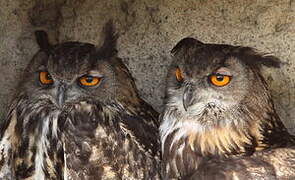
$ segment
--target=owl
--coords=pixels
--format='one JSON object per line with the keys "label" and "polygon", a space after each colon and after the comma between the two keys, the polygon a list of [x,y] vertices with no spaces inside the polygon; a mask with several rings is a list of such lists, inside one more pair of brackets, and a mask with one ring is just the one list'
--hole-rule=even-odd
{"label": "owl", "polygon": [[18,87],[18,90],[5,120],[1,125],[0,158],[0,179],[59,179],[82,180],[100,179],[104,180],[111,179],[129,179],[159,179],[160,175],[159,152],[160,147],[158,135],[158,113],[147,103],[141,98],[130,73],[117,54],[116,46],[117,36],[111,21],[105,24],[103,35],[103,44],[99,48],[90,43],[74,42],[68,42],[52,45],[48,42],[47,34],[43,31],[37,31],[36,36],[40,49],[32,59],[27,67]]}
{"label": "owl", "polygon": [[222,44],[209,44],[203,43],[193,38],[184,38],[172,49],[173,61],[168,71],[166,89],[166,95],[164,109],[160,116],[160,136],[162,156],[163,161],[162,165],[164,179],[219,179],[268,179],[295,179],[295,161],[294,136],[290,135],[280,119],[274,107],[270,92],[260,70],[262,66],[280,68],[280,63],[279,59],[270,55],[258,53],[255,49],[248,47],[234,46]]}

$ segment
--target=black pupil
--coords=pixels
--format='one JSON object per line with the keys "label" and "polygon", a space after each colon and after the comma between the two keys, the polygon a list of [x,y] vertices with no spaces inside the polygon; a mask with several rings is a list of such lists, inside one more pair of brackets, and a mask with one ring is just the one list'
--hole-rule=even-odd
{"label": "black pupil", "polygon": [[46,75],[47,80],[52,80],[52,78],[50,74],[48,72]]}
{"label": "black pupil", "polygon": [[218,81],[223,81],[224,77],[223,75],[216,75],[217,82]]}
{"label": "black pupil", "polygon": [[93,81],[93,77],[91,76],[86,76],[85,79],[87,83],[91,83]]}

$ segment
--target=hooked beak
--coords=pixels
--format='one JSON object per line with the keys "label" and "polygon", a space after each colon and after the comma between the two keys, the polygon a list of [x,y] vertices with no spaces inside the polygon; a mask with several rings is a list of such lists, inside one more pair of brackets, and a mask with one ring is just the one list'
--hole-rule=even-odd
{"label": "hooked beak", "polygon": [[57,95],[56,97],[57,103],[60,107],[64,104],[65,100],[66,85],[62,83],[58,85],[57,91]]}
{"label": "hooked beak", "polygon": [[192,85],[190,84],[186,84],[188,85],[185,85],[183,96],[183,106],[185,110],[186,112],[187,110],[187,108],[192,105],[193,101],[193,92]]}

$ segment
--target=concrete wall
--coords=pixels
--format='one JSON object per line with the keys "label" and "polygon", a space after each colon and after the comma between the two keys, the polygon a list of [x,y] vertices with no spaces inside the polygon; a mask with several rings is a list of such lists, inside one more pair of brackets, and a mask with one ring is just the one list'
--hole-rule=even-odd
{"label": "concrete wall", "polygon": [[33,34],[35,29],[43,29],[48,31],[52,42],[72,40],[88,42],[99,45],[101,28],[106,21],[113,18],[120,35],[118,43],[119,55],[130,69],[135,78],[142,97],[152,104],[157,110],[161,110],[166,69],[171,59],[168,51],[183,37],[190,36],[205,42],[218,43],[225,43],[235,45],[251,46],[265,52],[270,52],[282,59],[285,64],[281,69],[265,69],[264,74],[270,86],[278,110],[285,123],[291,130],[295,129],[295,4],[295,0],[46,0],[2,0],[0,4],[0,73],[0,94],[1,114],[5,111],[19,77],[24,68],[37,49]]}

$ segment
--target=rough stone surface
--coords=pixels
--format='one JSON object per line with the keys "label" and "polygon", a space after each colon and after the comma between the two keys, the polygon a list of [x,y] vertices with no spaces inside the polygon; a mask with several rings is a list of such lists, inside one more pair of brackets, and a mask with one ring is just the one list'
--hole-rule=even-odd
{"label": "rough stone surface", "polygon": [[0,2],[0,69],[1,73],[0,80],[0,90],[1,115],[5,110],[13,93],[16,83],[24,68],[37,49],[33,34],[35,29],[44,29],[49,32],[51,42],[61,42],[71,40],[88,42],[100,45],[100,37],[102,25],[109,19],[113,19],[120,35],[118,45],[119,55],[131,70],[142,96],[158,110],[161,111],[166,70],[171,60],[169,52],[174,45],[181,39],[188,36],[194,37],[204,42],[223,43],[255,47],[263,52],[269,52],[279,57],[285,64],[279,69],[264,69],[264,75],[268,82],[278,111],[285,123],[291,130],[295,129],[295,4],[295,0],[214,0],[210,1],[202,0],[106,0],[7,0]]}

